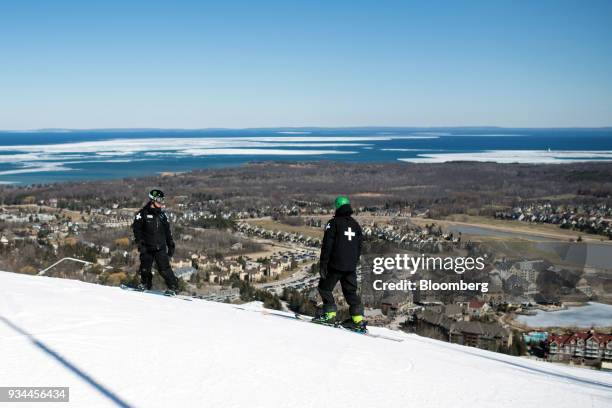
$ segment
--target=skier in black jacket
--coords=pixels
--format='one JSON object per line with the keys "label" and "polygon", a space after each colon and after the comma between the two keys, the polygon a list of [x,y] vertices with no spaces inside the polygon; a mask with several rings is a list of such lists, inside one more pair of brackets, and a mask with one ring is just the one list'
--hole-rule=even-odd
{"label": "skier in black jacket", "polygon": [[339,195],[335,201],[335,217],[326,223],[320,258],[320,279],[318,287],[319,293],[323,300],[323,313],[315,318],[313,322],[324,323],[334,323],[336,316],[336,304],[332,293],[336,283],[340,281],[343,294],[349,306],[349,311],[352,318],[350,323],[357,329],[365,330],[365,322],[363,318],[363,306],[358,291],[356,268],[360,257],[363,237],[362,230],[359,224],[351,217],[352,211],[348,197]]}
{"label": "skier in black jacket", "polygon": [[155,189],[149,193],[149,201],[140,211],[136,213],[132,227],[136,244],[140,253],[140,267],[139,271],[141,278],[141,288],[149,290],[152,286],[152,276],[151,269],[154,261],[169,290],[176,292],[178,291],[178,281],[171,268],[170,263],[170,258],[174,255],[175,245],[172,236],[168,219],[165,213],[162,209],[165,197],[161,190]]}

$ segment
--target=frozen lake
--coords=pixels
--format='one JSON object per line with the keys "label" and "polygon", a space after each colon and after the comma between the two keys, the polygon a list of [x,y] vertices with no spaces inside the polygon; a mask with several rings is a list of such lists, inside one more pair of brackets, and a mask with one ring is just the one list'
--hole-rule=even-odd
{"label": "frozen lake", "polygon": [[593,326],[598,327],[612,327],[612,305],[590,302],[587,305],[579,307],[570,307],[569,309],[555,312],[546,312],[538,310],[536,315],[530,316],[518,315],[517,320],[532,327],[574,327],[589,328]]}

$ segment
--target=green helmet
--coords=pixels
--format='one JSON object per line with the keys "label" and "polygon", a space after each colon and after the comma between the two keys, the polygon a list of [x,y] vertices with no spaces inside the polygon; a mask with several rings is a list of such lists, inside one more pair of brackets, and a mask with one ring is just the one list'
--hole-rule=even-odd
{"label": "green helmet", "polygon": [[350,204],[349,198],[346,196],[338,196],[335,201],[335,209],[337,209],[344,205],[349,204]]}
{"label": "green helmet", "polygon": [[163,203],[165,199],[165,195],[162,190],[156,189],[154,189],[150,191],[148,196],[150,200],[155,201],[159,203]]}

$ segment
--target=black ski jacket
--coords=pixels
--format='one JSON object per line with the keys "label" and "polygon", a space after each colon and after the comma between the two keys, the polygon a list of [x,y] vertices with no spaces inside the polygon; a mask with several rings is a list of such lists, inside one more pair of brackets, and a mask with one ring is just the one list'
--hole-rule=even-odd
{"label": "black ski jacket", "polygon": [[351,216],[352,210],[349,204],[345,204],[336,210],[335,216],[326,224],[320,257],[320,265],[323,267],[331,267],[337,270],[346,272],[355,271],[361,252],[363,237],[361,226]]}
{"label": "black ski jacket", "polygon": [[167,248],[174,248],[175,246],[171,232],[169,222],[165,212],[160,209],[154,208],[148,204],[135,214],[135,218],[132,227],[136,244],[137,244],[140,250],[147,249],[145,250],[156,251]]}

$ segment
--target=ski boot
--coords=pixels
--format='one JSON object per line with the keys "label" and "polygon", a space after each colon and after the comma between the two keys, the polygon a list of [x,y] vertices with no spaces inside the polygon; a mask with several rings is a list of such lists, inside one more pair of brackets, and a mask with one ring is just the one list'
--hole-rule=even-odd
{"label": "ski boot", "polygon": [[342,326],[348,329],[359,333],[363,333],[363,334],[367,333],[367,322],[364,320],[362,315],[355,315],[343,322]]}
{"label": "ski boot", "polygon": [[169,296],[176,296],[178,293],[179,292],[178,289],[172,288],[173,289],[169,288],[164,291],[164,295]]}
{"label": "ski boot", "polygon": [[333,326],[336,322],[336,313],[335,311],[331,311],[329,312],[324,312],[316,315],[311,321],[313,323]]}

